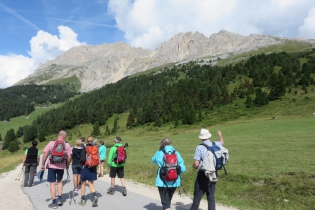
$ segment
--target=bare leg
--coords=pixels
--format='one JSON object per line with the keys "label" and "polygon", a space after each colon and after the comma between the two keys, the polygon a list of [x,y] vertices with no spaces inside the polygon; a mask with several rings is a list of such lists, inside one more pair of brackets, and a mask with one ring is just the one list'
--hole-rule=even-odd
{"label": "bare leg", "polygon": [[115,178],[111,178],[111,188],[114,188],[115,182]]}
{"label": "bare leg", "polygon": [[91,192],[94,193],[96,191],[95,188],[93,181],[89,181],[88,184]]}
{"label": "bare leg", "polygon": [[62,194],[63,185],[62,180],[60,180],[58,181],[57,182],[58,196],[61,196]]}
{"label": "bare leg", "polygon": [[84,180],[83,182],[82,180],[81,187],[81,196],[85,196],[86,184],[86,180]]}
{"label": "bare leg", "polygon": [[124,178],[119,179],[121,180],[122,187],[125,187],[125,182]]}
{"label": "bare leg", "polygon": [[78,188],[78,175],[76,174],[74,174],[73,177],[74,188]]}
{"label": "bare leg", "polygon": [[55,182],[50,182],[50,191],[51,197],[53,200],[56,199],[56,193]]}
{"label": "bare leg", "polygon": [[103,175],[104,175],[104,167],[103,163],[104,162],[100,163],[100,174]]}

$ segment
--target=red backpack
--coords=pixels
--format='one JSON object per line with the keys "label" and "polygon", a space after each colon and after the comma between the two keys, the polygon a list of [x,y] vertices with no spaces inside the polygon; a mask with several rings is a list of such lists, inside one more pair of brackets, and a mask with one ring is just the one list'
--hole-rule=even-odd
{"label": "red backpack", "polygon": [[58,139],[56,140],[55,141],[54,146],[52,150],[50,151],[51,153],[50,162],[53,163],[58,163],[62,162],[67,159],[67,153],[65,147],[65,141],[62,139]]}
{"label": "red backpack", "polygon": [[174,181],[173,185],[178,178],[180,173],[180,167],[178,164],[177,154],[175,153],[175,149],[173,152],[169,153],[168,153],[163,149],[164,156],[163,159],[163,165],[160,170],[160,176],[165,185],[167,186],[165,182],[166,181]]}
{"label": "red backpack", "polygon": [[116,146],[117,148],[116,153],[114,157],[114,161],[116,164],[125,163],[125,162],[127,158],[127,154],[124,146]]}
{"label": "red backpack", "polygon": [[92,145],[94,146],[90,146],[86,147],[86,157],[85,166],[89,168],[95,167],[99,165],[100,161],[99,153],[98,148],[96,145]]}

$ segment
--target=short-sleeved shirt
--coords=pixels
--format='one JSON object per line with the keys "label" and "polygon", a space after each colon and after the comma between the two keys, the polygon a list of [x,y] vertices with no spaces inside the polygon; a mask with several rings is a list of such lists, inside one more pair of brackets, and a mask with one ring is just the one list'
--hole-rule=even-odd
{"label": "short-sleeved shirt", "polygon": [[[202,145],[198,145],[196,148],[194,156],[194,160],[196,160],[200,161],[198,169],[202,166],[202,161],[204,158],[207,152],[207,148],[206,147]],[[206,140],[201,143],[204,144],[205,144],[209,146],[212,146],[212,142],[210,140]],[[221,141],[216,141],[215,144],[220,147],[221,146],[223,146]]]}
{"label": "short-sleeved shirt", "polygon": [[[49,161],[48,159],[48,168],[57,169],[65,169],[66,167],[66,160],[62,162],[58,163],[50,163],[50,157],[48,157]],[[46,146],[43,151],[45,152],[43,153],[48,153],[53,150],[55,142],[56,141],[50,141]],[[68,157],[71,156],[72,152],[70,145],[67,143],[65,143],[65,149],[67,153]]]}

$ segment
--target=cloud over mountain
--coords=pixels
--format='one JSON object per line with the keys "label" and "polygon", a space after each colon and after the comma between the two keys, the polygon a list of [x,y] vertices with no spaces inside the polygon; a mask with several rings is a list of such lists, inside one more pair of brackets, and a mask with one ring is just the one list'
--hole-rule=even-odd
{"label": "cloud over mountain", "polygon": [[29,56],[17,55],[16,54],[0,55],[0,87],[4,87],[13,85],[17,81],[21,80],[33,72],[37,67],[39,63],[45,63],[49,59],[53,59],[60,54],[66,51],[74,46],[78,46],[86,43],[80,43],[77,39],[77,34],[73,30],[68,27],[64,26],[58,26],[59,35],[53,35],[41,30],[37,32],[37,35],[31,38],[30,43],[30,51],[28,52]]}

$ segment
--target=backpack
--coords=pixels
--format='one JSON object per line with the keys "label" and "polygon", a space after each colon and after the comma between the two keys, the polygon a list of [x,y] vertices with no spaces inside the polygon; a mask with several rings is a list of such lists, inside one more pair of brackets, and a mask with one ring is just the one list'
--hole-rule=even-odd
{"label": "backpack", "polygon": [[65,141],[62,139],[59,139],[55,140],[54,146],[52,150],[49,152],[51,153],[50,160],[51,163],[59,163],[65,161],[63,160],[67,160],[67,153],[65,147]]}
{"label": "backpack", "polygon": [[98,148],[97,146],[93,145],[94,146],[89,146],[85,148],[86,150],[86,157],[85,166],[89,168],[95,167],[99,165],[100,161],[99,153]]}
{"label": "backpack", "polygon": [[163,149],[164,156],[163,159],[163,165],[160,170],[160,176],[165,185],[167,186],[165,182],[166,181],[174,181],[173,185],[178,178],[180,173],[180,167],[178,164],[177,154],[175,153],[175,149],[173,152],[169,153],[168,153]]}
{"label": "backpack", "polygon": [[125,162],[127,158],[127,154],[124,146],[116,146],[117,148],[116,152],[114,156],[114,162],[117,164],[125,163]]}
{"label": "backpack", "polygon": [[[200,144],[206,147],[208,151],[212,153],[214,157],[213,160],[214,167],[216,171],[222,169],[223,167],[225,172],[226,176],[227,174],[225,167],[226,163],[228,162],[229,158],[228,150],[226,148],[217,146],[214,141],[213,143],[212,141],[212,146],[209,146],[205,144]],[[206,155],[207,159],[209,156],[210,155]],[[209,160],[205,160],[203,161],[207,161]]]}

